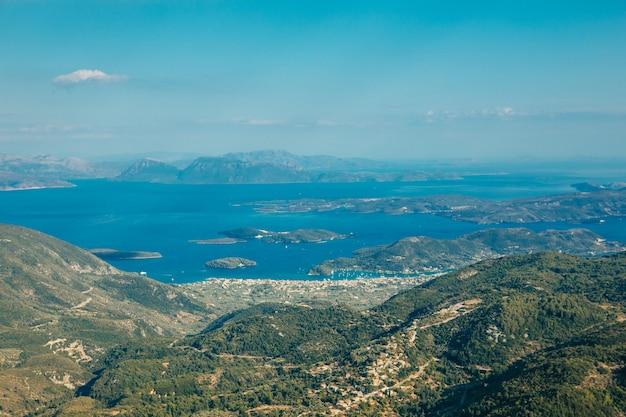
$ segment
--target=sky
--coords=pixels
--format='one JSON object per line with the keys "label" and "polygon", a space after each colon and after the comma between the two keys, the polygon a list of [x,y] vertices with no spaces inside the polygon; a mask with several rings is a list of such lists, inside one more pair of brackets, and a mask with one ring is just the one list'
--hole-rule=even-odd
{"label": "sky", "polygon": [[388,159],[626,157],[626,1],[589,1],[471,1],[219,0],[0,0],[0,153],[25,155],[42,154],[91,158],[127,153],[167,152],[219,155],[229,152],[280,149],[303,155],[323,154]]}

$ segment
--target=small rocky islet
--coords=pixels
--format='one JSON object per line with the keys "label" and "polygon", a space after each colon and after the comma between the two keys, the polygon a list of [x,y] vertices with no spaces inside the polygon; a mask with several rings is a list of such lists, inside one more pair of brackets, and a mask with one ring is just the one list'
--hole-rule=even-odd
{"label": "small rocky islet", "polygon": [[249,267],[256,266],[256,261],[240,257],[227,257],[223,258],[220,258],[208,261],[204,265],[209,268],[222,269],[231,269],[244,268]]}

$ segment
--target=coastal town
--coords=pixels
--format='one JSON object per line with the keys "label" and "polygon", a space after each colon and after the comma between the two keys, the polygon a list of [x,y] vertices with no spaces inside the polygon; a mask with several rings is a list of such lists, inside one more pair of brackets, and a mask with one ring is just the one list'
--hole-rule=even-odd
{"label": "coastal town", "polygon": [[344,280],[287,280],[210,278],[201,282],[179,285],[185,289],[186,294],[209,306],[222,314],[264,302],[269,303],[282,303],[295,305],[332,304],[344,305],[359,309],[366,309],[379,304],[396,294],[421,284],[435,277],[433,274],[399,278],[390,277]]}

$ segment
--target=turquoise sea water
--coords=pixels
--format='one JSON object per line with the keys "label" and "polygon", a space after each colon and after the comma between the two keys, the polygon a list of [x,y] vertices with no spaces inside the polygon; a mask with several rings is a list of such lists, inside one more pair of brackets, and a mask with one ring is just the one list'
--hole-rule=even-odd
{"label": "turquoise sea water", "polygon": [[[455,222],[432,215],[389,216],[382,214],[356,214],[340,212],[286,214],[269,214],[255,212],[248,202],[273,199],[408,196],[455,193],[500,200],[574,191],[569,185],[586,179],[563,176],[484,175],[468,177],[462,180],[431,181],[410,183],[291,184],[269,185],[174,185],[112,182],[104,180],[75,181],[75,188],[30,190],[0,193],[0,222],[31,227],[84,248],[112,248],[120,250],[159,251],[164,257],[160,259],[117,261],[111,263],[120,269],[136,272],[145,271],[151,277],[164,282],[193,282],[212,277],[310,279],[307,273],[310,267],[327,259],[350,255],[353,250],[374,245],[390,243],[407,236],[425,235],[437,238],[451,238],[486,227],[469,223]],[[240,227],[253,227],[276,231],[284,231],[302,228],[322,228],[341,233],[355,233],[354,238],[323,243],[283,244],[264,244],[257,240],[229,245],[200,245],[188,241],[219,238],[219,232]],[[205,261],[226,256],[240,256],[257,261],[257,266],[233,271],[206,269]],[[585,226],[612,240],[626,241],[626,221],[613,219],[602,224]],[[524,226],[537,230],[577,227],[569,224],[537,224]]]}

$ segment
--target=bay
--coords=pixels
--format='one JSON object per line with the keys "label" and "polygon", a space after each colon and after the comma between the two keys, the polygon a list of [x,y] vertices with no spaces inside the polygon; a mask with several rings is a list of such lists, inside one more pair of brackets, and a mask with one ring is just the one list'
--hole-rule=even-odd
{"label": "bay", "polygon": [[[307,198],[323,198],[327,199],[359,197],[414,196],[455,193],[499,200],[571,192],[570,184],[588,179],[564,175],[473,175],[460,180],[442,180],[407,183],[275,184],[269,185],[175,185],[88,180],[74,181],[76,188],[28,190],[0,193],[0,222],[35,228],[83,248],[110,248],[126,251],[157,251],[164,256],[159,259],[110,261],[115,266],[125,271],[144,272],[158,281],[181,283],[200,281],[210,277],[292,279],[311,279],[307,274],[310,267],[327,259],[350,255],[355,249],[393,242],[407,236],[421,235],[448,239],[487,227],[424,214],[396,216],[380,214],[357,214],[340,211],[317,213],[258,213],[248,203],[256,201]],[[319,243],[283,244],[265,244],[258,240],[226,245],[202,245],[190,241],[219,238],[219,232],[240,227],[252,227],[275,231],[285,231],[303,228],[319,228],[341,233],[354,233],[354,238]],[[256,260],[257,266],[244,269],[230,270],[206,269],[205,261],[228,256],[236,256]],[[610,219],[606,223],[585,226],[612,240],[623,240],[626,222],[621,219]],[[572,228],[571,224],[544,224],[523,225],[537,231],[551,228]]]}

